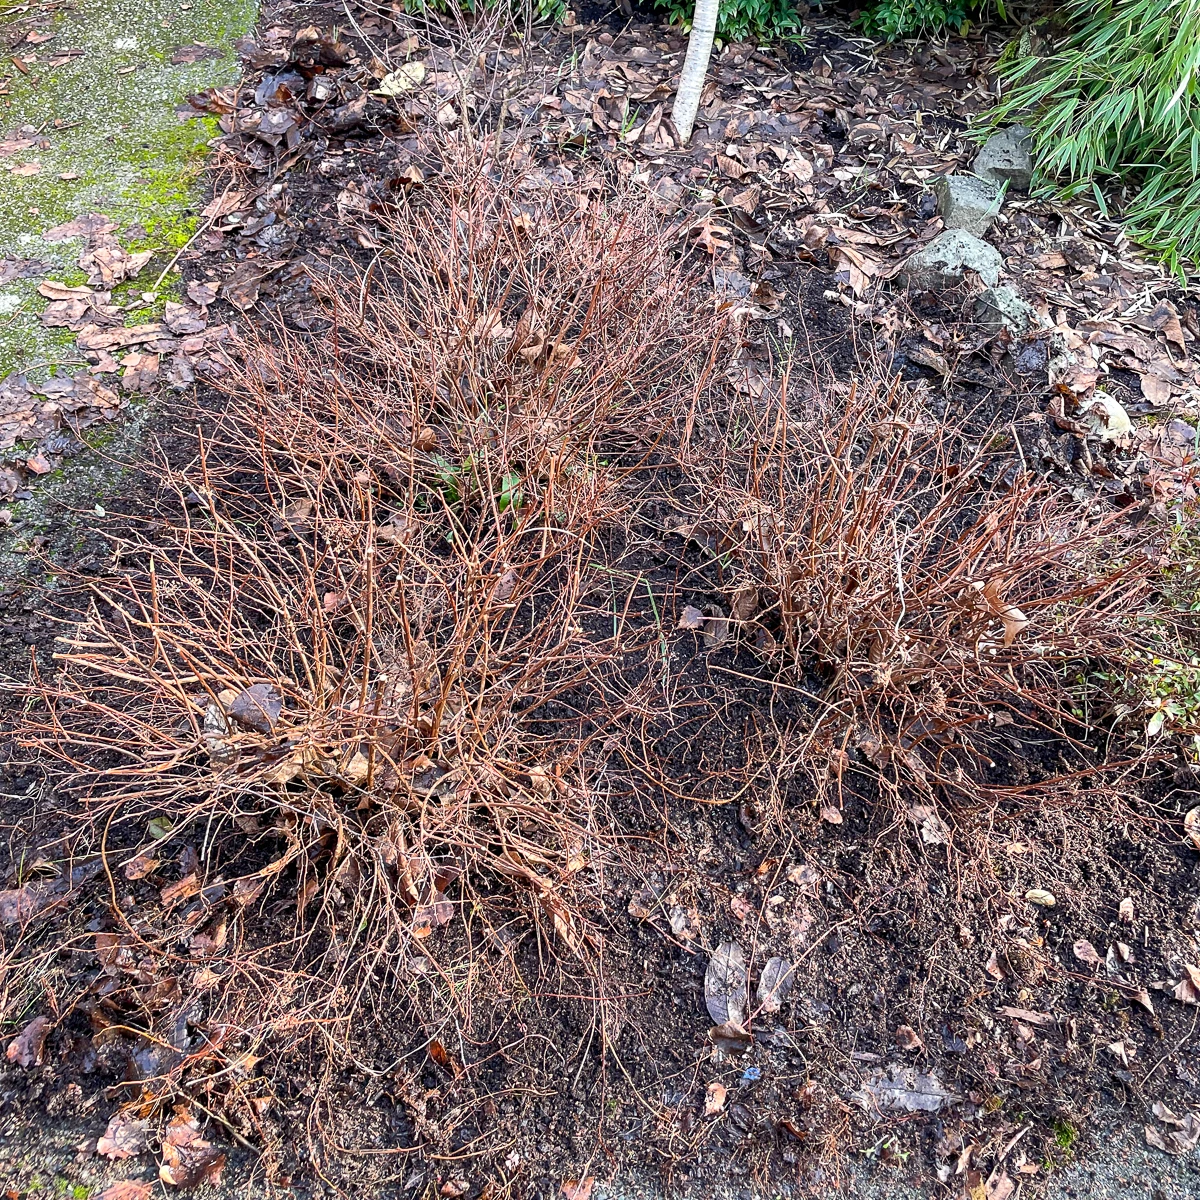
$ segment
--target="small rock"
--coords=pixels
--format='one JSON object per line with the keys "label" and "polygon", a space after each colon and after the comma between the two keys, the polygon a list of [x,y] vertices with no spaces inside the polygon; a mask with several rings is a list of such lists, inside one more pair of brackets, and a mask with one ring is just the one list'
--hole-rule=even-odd
{"label": "small rock", "polygon": [[1004,286],[986,289],[975,301],[974,316],[978,324],[991,336],[995,336],[1006,329],[1013,337],[1020,337],[1040,323],[1037,311],[1023,299],[1015,288]]}
{"label": "small rock", "polygon": [[1006,183],[1014,190],[1027,191],[1033,176],[1032,137],[1030,132],[1025,126],[1017,125],[996,132],[986,142],[975,159],[972,169],[976,176],[998,186]]}
{"label": "small rock", "polygon": [[1000,209],[1001,201],[999,189],[991,183],[968,175],[949,175],[938,180],[935,187],[938,203],[937,211],[946,229],[962,229],[981,238],[992,225]]}
{"label": "small rock", "polygon": [[952,288],[964,282],[967,270],[974,271],[988,287],[996,287],[1004,263],[998,251],[988,243],[960,228],[944,231],[908,258],[901,268],[900,278],[916,290],[938,292]]}

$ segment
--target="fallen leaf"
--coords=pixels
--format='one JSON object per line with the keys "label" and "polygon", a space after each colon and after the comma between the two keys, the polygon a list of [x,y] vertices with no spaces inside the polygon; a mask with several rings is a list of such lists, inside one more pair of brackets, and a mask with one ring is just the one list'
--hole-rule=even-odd
{"label": "fallen leaf", "polygon": [[1037,1026],[1052,1024],[1054,1018],[1049,1014],[1013,1006],[1002,1006],[997,1010],[1000,1015],[1029,1024]]}
{"label": "fallen leaf", "polygon": [[706,649],[716,649],[723,645],[730,639],[730,624],[728,618],[718,611],[712,615],[706,617],[703,623],[703,637]]}
{"label": "fallen leaf", "polygon": [[1000,1174],[990,1179],[985,1185],[986,1200],[1009,1200],[1015,1190],[1015,1185],[1005,1171],[1001,1169]]}
{"label": "fallen leaf", "polygon": [[1126,897],[1120,901],[1118,913],[1120,920],[1125,923],[1130,924],[1134,921],[1134,903],[1131,897]]}
{"label": "fallen leaf", "polygon": [[149,1200],[152,1189],[152,1184],[148,1182],[130,1181],[119,1181],[106,1188],[95,1200]]}
{"label": "fallen leaf", "polygon": [[933,807],[925,805],[915,805],[910,808],[908,814],[910,819],[918,825],[922,842],[933,845],[943,845],[948,843],[950,832],[949,827]]}
{"label": "fallen leaf", "polygon": [[704,989],[706,1007],[715,1025],[720,1026],[727,1024],[741,1026],[745,1018],[747,998],[747,985],[746,966],[743,949],[737,942],[724,942],[717,946],[710,959],[705,976]]}
{"label": "fallen leaf", "polygon": [[21,1067],[26,1068],[41,1064],[45,1042],[52,1023],[50,1018],[44,1015],[40,1015],[29,1022],[9,1044],[6,1051],[7,1060]]}
{"label": "fallen leaf", "polygon": [[1155,1016],[1155,1011],[1151,999],[1148,992],[1145,988],[1139,988],[1130,997],[1131,1000],[1146,1010],[1150,1015]]}
{"label": "fallen leaf", "polygon": [[213,282],[190,281],[187,287],[187,297],[200,307],[205,308],[216,300],[217,294],[217,285]]}
{"label": "fallen leaf", "polygon": [[709,1029],[709,1039],[716,1048],[728,1053],[741,1053],[748,1049],[753,1041],[753,1036],[738,1022],[727,1022]]}
{"label": "fallen leaf", "polygon": [[724,1108],[727,1096],[727,1088],[719,1082],[713,1081],[708,1084],[705,1096],[705,1115],[711,1117],[719,1114]]}
{"label": "fallen leaf", "polygon": [[866,1111],[879,1110],[883,1111],[938,1112],[946,1105],[958,1101],[958,1096],[942,1085],[934,1072],[923,1073],[915,1068],[901,1065],[891,1065],[884,1071],[879,1071],[866,1080],[862,1089],[853,1096]]}
{"label": "fallen leaf", "polygon": [[39,174],[41,170],[41,163],[34,161],[20,164],[11,168],[11,173],[15,175],[27,177]]}
{"label": "fallen leaf", "polygon": [[55,280],[46,279],[39,284],[37,290],[40,295],[52,301],[62,301],[76,299],[89,299],[93,294],[93,290],[85,286],[70,286]]}
{"label": "fallen leaf", "polygon": [[247,728],[262,734],[269,734],[273,732],[282,711],[282,697],[272,686],[259,683],[243,689],[229,704],[226,711],[231,718]]}
{"label": "fallen leaf", "polygon": [[699,630],[703,625],[705,618],[703,612],[695,606],[687,605],[682,611],[677,627],[682,629]]}
{"label": "fallen leaf", "polygon": [[1175,999],[1181,1002],[1192,1005],[1200,1005],[1200,968],[1188,963],[1183,964],[1184,977],[1171,993]]}
{"label": "fallen leaf", "polygon": [[791,990],[794,977],[794,968],[788,960],[780,957],[771,957],[765,965],[760,975],[757,993],[759,1003],[763,1012],[770,1013],[778,1012]]}
{"label": "fallen leaf", "polygon": [[429,936],[434,928],[447,924],[454,916],[454,906],[441,891],[434,893],[432,901],[415,909],[413,916],[413,937],[424,938]]}
{"label": "fallen leaf", "polygon": [[175,1187],[191,1189],[205,1182],[218,1186],[227,1156],[201,1137],[198,1119],[182,1104],[174,1110],[176,1114],[168,1125],[162,1148],[162,1160],[159,1170],[160,1181]]}
{"label": "fallen leaf", "polygon": [[425,63],[419,61],[412,61],[383,76],[373,94],[389,97],[397,97],[417,87],[424,81],[426,73]]}
{"label": "fallen leaf", "polygon": [[1188,811],[1183,822],[1185,832],[1196,849],[1200,851],[1200,807],[1195,807]]}
{"label": "fallen leaf", "polygon": [[581,1181],[567,1180],[560,1185],[565,1200],[589,1200],[595,1182],[594,1177],[589,1176]]}
{"label": "fallen leaf", "polygon": [[428,1052],[430,1057],[439,1067],[458,1078],[461,1074],[461,1069],[445,1048],[441,1042],[435,1039],[429,1043]]}
{"label": "fallen leaf", "polygon": [[36,914],[45,904],[47,897],[43,891],[27,885],[19,888],[0,891],[0,922],[8,924],[26,921]]}
{"label": "fallen leaf", "polygon": [[104,1133],[97,1141],[97,1153],[115,1161],[125,1160],[140,1155],[147,1147],[149,1121],[137,1119],[127,1112],[119,1112],[111,1118]]}
{"label": "fallen leaf", "polygon": [[1051,908],[1056,906],[1056,898],[1053,893],[1043,889],[1033,888],[1025,892],[1025,899],[1029,902],[1040,907]]}
{"label": "fallen leaf", "polygon": [[1099,966],[1103,964],[1103,960],[1091,942],[1081,938],[1073,944],[1073,953],[1075,958],[1088,965]]}
{"label": "fallen leaf", "polygon": [[925,1049],[920,1037],[912,1027],[907,1025],[898,1025],[895,1035],[897,1046],[902,1050],[911,1052]]}
{"label": "fallen leaf", "polygon": [[190,64],[207,59],[220,58],[223,52],[219,47],[206,45],[201,43],[194,43],[177,48],[172,54],[169,61],[172,65],[179,65]]}

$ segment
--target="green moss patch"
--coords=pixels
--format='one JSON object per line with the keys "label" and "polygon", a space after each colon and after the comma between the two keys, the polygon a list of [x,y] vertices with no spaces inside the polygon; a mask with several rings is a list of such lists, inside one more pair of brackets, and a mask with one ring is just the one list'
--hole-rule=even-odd
{"label": "green moss patch", "polygon": [[[180,121],[176,111],[190,93],[234,80],[238,69],[232,42],[252,28],[257,10],[253,0],[80,0],[76,7],[44,26],[56,36],[20,53],[27,74],[13,68],[0,100],[0,141],[34,144],[0,156],[0,259],[45,262],[47,270],[0,285],[0,378],[14,370],[37,371],[75,358],[72,338],[42,327],[37,314],[44,305],[35,290],[41,277],[77,280],[80,242],[45,243],[43,232],[87,211],[102,211],[117,221],[119,238],[126,247],[164,251],[141,276],[147,287],[198,226],[196,207],[207,144],[218,131],[211,118]],[[211,46],[216,55],[174,65],[169,61],[180,47]]]}

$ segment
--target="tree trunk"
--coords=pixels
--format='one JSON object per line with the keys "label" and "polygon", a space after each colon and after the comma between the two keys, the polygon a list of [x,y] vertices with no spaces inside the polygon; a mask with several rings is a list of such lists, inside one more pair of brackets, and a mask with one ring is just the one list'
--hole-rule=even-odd
{"label": "tree trunk", "polygon": [[672,120],[682,144],[686,145],[690,139],[698,109],[716,29],[720,0],[697,0],[686,55],[672,112]]}

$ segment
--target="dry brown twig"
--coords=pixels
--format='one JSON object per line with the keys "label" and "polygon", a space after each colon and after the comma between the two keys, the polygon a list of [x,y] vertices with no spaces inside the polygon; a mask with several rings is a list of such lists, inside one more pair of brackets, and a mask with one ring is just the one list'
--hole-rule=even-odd
{"label": "dry brown twig", "polygon": [[[356,1016],[440,979],[442,1021],[469,1026],[471,999],[456,986],[462,969],[434,948],[433,930],[468,915],[502,952],[511,940],[479,898],[507,889],[549,953],[591,971],[601,935],[583,914],[593,864],[607,845],[577,742],[559,739],[545,719],[559,696],[602,668],[609,640],[581,626],[594,555],[625,505],[624,476],[651,451],[696,386],[713,322],[689,300],[692,283],[651,211],[639,205],[532,187],[487,164],[419,194],[388,219],[370,265],[316,281],[330,324],[324,336],[303,342],[278,329],[272,339],[244,343],[223,384],[230,407],[198,433],[191,463],[158,462],[166,514],[122,520],[111,532],[117,570],[87,581],[87,610],[60,641],[58,675],[33,681],[23,741],[52,762],[62,796],[75,795],[93,824],[121,829],[126,847],[153,821],[171,837],[124,857],[106,854],[116,925],[102,948],[116,977],[148,951],[163,974],[184,975],[187,1002],[215,1055],[204,1069],[230,1082],[230,1064],[273,1039],[293,1043],[311,1030],[349,1052]],[[160,931],[124,918],[116,880],[146,876],[176,842],[199,841],[187,875],[166,887]],[[294,932],[262,942],[251,929],[268,899],[294,890]],[[184,1037],[157,1076],[174,1089],[194,1040]],[[165,945],[183,935],[191,952],[172,964]],[[166,1013],[142,1008],[147,1037]]]}

